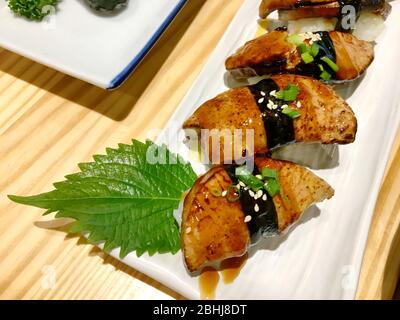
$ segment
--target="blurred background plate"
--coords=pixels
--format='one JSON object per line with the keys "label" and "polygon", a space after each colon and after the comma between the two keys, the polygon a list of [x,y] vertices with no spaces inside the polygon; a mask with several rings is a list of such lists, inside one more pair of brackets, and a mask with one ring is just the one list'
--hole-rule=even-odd
{"label": "blurred background plate", "polygon": [[119,86],[129,75],[144,57],[186,2],[186,0],[130,0],[128,6],[116,14],[108,15],[99,14],[89,8],[84,0],[66,1],[61,1],[58,7],[58,12],[41,23],[33,22],[15,16],[8,8],[6,0],[0,0],[0,46],[15,52],[60,71],[106,89],[113,89]]}

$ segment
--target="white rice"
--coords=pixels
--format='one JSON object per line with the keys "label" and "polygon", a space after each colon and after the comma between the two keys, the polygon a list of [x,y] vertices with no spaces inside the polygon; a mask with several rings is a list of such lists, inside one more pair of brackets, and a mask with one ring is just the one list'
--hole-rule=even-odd
{"label": "white rice", "polygon": [[[363,11],[360,16],[356,24],[355,29],[353,33],[357,38],[368,41],[375,41],[385,28],[384,19],[380,16],[367,11]],[[290,34],[295,34],[308,32],[325,31],[330,31],[334,30],[337,23],[337,18],[308,18],[288,22],[287,26]]]}
{"label": "white rice", "polygon": [[357,38],[367,41],[375,41],[383,31],[385,27],[384,19],[380,16],[369,12],[362,12],[357,22],[355,30],[353,33]]}

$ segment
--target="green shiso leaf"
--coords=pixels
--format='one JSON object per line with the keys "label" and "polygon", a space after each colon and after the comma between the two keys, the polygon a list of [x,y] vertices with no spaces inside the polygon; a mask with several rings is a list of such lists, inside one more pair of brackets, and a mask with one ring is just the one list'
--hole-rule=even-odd
{"label": "green shiso leaf", "polygon": [[45,17],[51,13],[50,7],[54,7],[55,10],[60,0],[8,0],[8,6],[14,13],[18,15],[34,21],[42,21],[44,17]]}
{"label": "green shiso leaf", "polygon": [[[173,215],[173,211],[179,206],[183,193],[193,185],[196,176],[190,164],[186,163],[178,156],[169,152],[166,146],[158,146],[149,141],[142,143],[134,139],[131,145],[120,144],[118,149],[107,149],[106,154],[94,156],[94,162],[79,164],[81,172],[66,176],[66,181],[54,183],[55,190],[34,196],[23,197],[19,196],[8,196],[11,200],[21,204],[47,209],[46,214],[56,212],[56,218],[66,217],[76,219],[70,231],[77,232],[89,233],[89,241],[96,243],[105,241],[104,250],[109,251],[115,248],[120,248],[120,256],[123,257],[135,250],[138,256],[146,252],[150,254],[171,252],[176,253],[180,248],[179,228]],[[153,164],[155,160],[167,160],[167,164],[157,163]],[[154,154],[152,161],[148,161],[148,155]]]}

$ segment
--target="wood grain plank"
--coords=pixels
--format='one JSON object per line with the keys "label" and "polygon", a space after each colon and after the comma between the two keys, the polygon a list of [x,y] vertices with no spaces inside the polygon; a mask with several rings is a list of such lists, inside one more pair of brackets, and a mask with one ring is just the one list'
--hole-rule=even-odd
{"label": "wood grain plank", "polygon": [[400,273],[400,186],[400,130],[396,138],[388,164],[386,169],[385,176],[377,202],[375,213],[370,229],[366,251],[364,255],[363,267],[361,273],[357,296],[358,299],[392,299],[395,293],[397,283]]}
{"label": "wood grain plank", "polygon": [[[49,229],[45,218],[41,217],[42,210],[31,209],[13,204],[6,198],[6,194],[33,194],[50,190],[52,182],[62,180],[64,174],[76,171],[76,163],[90,160],[92,154],[104,152],[105,146],[115,146],[121,142],[128,142],[133,137],[143,139],[151,128],[162,128],[187,91],[238,9],[243,0],[222,1],[218,0],[191,0],[132,76],[122,87],[112,92],[105,91],[21,57],[6,50],[0,49],[0,168],[1,181],[0,216],[0,299],[158,299],[183,298],[155,281],[111,258],[79,238],[68,236],[61,230]],[[54,287],[46,288],[54,280]]]}

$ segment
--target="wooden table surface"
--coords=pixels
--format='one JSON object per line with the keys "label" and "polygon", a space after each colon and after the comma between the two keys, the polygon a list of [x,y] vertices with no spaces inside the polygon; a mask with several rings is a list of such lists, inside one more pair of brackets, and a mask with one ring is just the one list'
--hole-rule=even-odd
{"label": "wooden table surface", "polygon": [[[108,256],[79,237],[67,235],[50,217],[42,217],[43,210],[13,204],[6,198],[7,194],[34,194],[51,190],[53,182],[62,180],[64,175],[77,170],[76,163],[91,160],[91,155],[104,152],[106,146],[115,146],[120,142],[129,143],[131,138],[143,139],[150,128],[162,128],[191,85],[227,27],[243,0],[190,0],[179,15],[129,80],[119,89],[112,92],[105,91],[0,48],[0,283],[0,299],[153,299],[184,298],[164,286]],[[395,143],[378,202],[366,252],[358,292],[358,299],[387,299],[392,297],[399,274],[400,253],[400,133]]]}

